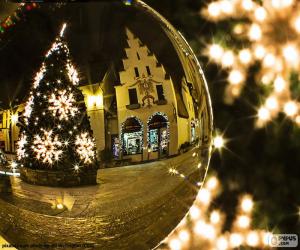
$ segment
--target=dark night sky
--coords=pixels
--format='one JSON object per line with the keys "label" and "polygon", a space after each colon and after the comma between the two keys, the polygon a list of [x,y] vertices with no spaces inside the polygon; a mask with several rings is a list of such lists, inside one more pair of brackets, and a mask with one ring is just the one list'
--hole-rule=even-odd
{"label": "dark night sky", "polygon": [[5,34],[0,44],[0,99],[2,107],[8,107],[10,102],[23,101],[29,91],[33,77],[41,65],[45,53],[53,42],[55,37],[58,33],[62,23],[66,21],[69,25],[66,32],[66,36],[74,62],[81,75],[82,82],[87,83],[92,83],[99,82],[110,65],[114,63],[117,69],[121,70],[121,59],[124,58],[124,48],[126,45],[125,26],[128,26],[156,55],[158,59],[165,67],[170,74],[176,84],[179,84],[183,74],[178,58],[168,39],[161,30],[157,23],[144,13],[135,10],[120,3],[93,3],[73,3],[61,6],[59,9],[53,4],[44,4],[38,9],[26,13],[26,16]]}

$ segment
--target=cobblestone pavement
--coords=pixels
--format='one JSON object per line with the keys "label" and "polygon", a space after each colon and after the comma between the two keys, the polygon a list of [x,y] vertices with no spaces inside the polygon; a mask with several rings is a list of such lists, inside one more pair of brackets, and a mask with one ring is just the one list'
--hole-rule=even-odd
{"label": "cobblestone pavement", "polygon": [[[196,183],[206,174],[206,168],[197,166],[202,157],[194,149],[186,153],[170,159],[144,164],[124,167],[98,170],[98,185],[78,188],[53,188],[29,185],[14,177],[10,177],[12,194],[2,193],[0,197],[0,232],[10,242],[21,244],[46,243],[51,244],[51,249],[70,249],[76,247],[65,245],[61,248],[52,246],[58,243],[63,244],[86,243],[90,246],[79,246],[80,249],[148,249],[158,244],[180,221],[192,203],[197,192]],[[171,176],[168,172],[170,167],[178,170],[185,178],[175,175]],[[43,249],[41,245],[29,249]],[[57,204],[63,204],[63,209],[58,209]]]}

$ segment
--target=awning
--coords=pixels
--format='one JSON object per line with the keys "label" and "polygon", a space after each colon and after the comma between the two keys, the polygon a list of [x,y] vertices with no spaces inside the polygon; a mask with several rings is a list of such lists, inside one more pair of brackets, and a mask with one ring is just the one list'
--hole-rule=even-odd
{"label": "awning", "polygon": [[150,130],[151,129],[155,129],[167,127],[168,123],[167,119],[161,115],[154,115],[151,120],[150,120],[148,124]]}
{"label": "awning", "polygon": [[129,118],[124,122],[123,127],[123,128],[122,132],[124,133],[137,132],[141,130],[142,128],[141,124],[139,122],[136,118],[132,117],[133,118]]}

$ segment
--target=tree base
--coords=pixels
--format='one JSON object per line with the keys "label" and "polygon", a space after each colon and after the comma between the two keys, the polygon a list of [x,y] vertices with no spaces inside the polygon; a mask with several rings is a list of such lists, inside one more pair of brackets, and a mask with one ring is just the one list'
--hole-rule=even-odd
{"label": "tree base", "polygon": [[63,172],[65,171],[36,170],[24,167],[20,168],[20,177],[24,182],[35,185],[55,187],[70,187],[90,185],[97,185],[97,170],[95,169],[77,172],[73,171]]}

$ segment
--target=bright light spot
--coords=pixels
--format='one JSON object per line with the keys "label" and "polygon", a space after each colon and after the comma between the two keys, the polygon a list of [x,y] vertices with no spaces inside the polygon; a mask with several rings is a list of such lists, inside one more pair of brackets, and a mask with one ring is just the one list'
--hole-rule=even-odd
{"label": "bright light spot", "polygon": [[206,223],[202,221],[198,221],[196,224],[194,229],[195,233],[205,238],[212,240],[216,237],[216,233],[214,227],[212,225],[206,224]]}
{"label": "bright light spot", "polygon": [[221,136],[216,136],[213,140],[213,144],[215,148],[219,149],[223,147],[225,143],[223,137]]}
{"label": "bright light spot", "polygon": [[213,176],[209,178],[206,183],[206,187],[210,190],[213,191],[211,190],[215,190],[218,185],[218,179],[214,176]]}
{"label": "bright light spot", "polygon": [[88,105],[88,107],[91,108],[95,107],[100,108],[103,106],[103,96],[101,95],[90,95],[92,96],[88,96],[88,101],[87,99]]}
{"label": "bright light spot", "polygon": [[238,225],[240,228],[244,228],[244,229],[249,227],[250,225],[250,219],[249,217],[245,215],[242,215],[238,217],[237,221]]}
{"label": "bright light spot", "polygon": [[206,205],[208,205],[210,202],[211,198],[211,194],[209,190],[205,188],[202,188],[199,192],[197,196],[197,200]]}
{"label": "bright light spot", "polygon": [[284,90],[286,85],[286,81],[282,78],[284,77],[279,76],[278,75],[274,81],[274,85],[275,91],[279,93],[283,91]]}
{"label": "bright light spot", "polygon": [[271,2],[271,6],[272,4],[273,8],[277,9],[275,8],[279,8],[278,9],[282,7],[281,0],[272,0]]}
{"label": "bright light spot", "polygon": [[254,6],[252,0],[243,0],[242,3],[242,7],[247,11],[248,11],[252,10]]}
{"label": "bright light spot", "polygon": [[13,172],[15,172],[17,167],[18,167],[18,163],[14,161],[12,161],[10,165]]}
{"label": "bright light spot", "polygon": [[280,0],[280,3],[279,4],[283,7],[288,7],[292,5],[294,1],[295,0]]}
{"label": "bright light spot", "polygon": [[230,50],[226,50],[228,51],[225,51],[222,57],[222,62],[221,62],[223,67],[229,67],[233,65],[234,63],[234,55],[232,51]]}
{"label": "bright light spot", "polygon": [[233,5],[231,1],[232,0],[224,0],[220,2],[220,6],[223,13],[228,14],[232,14],[233,12]]}
{"label": "bright light spot", "polygon": [[243,211],[248,213],[252,211],[253,205],[253,201],[251,197],[247,195],[248,196],[243,197],[242,201],[241,202],[241,207]]}
{"label": "bright light spot", "polygon": [[80,166],[76,164],[74,167],[74,170],[78,171],[80,168]]}
{"label": "bright light spot", "polygon": [[251,25],[248,35],[250,40],[255,41],[256,41],[260,40],[262,36],[262,32],[260,27],[259,25],[254,23],[254,24]]}
{"label": "bright light spot", "polygon": [[201,213],[200,214],[200,209],[194,205],[190,208],[189,213],[191,217],[191,218],[195,220],[199,218]]}
{"label": "bright light spot", "polygon": [[213,45],[209,46],[209,56],[216,61],[220,61],[223,55],[224,51],[222,47],[220,45],[216,44],[211,44]]}
{"label": "bright light spot", "polygon": [[295,19],[294,23],[294,27],[297,32],[300,33],[300,16],[299,16]]}
{"label": "bright light spot", "polygon": [[251,62],[252,58],[252,57],[251,53],[249,49],[244,49],[239,52],[239,57],[240,61],[244,64],[249,64]]}
{"label": "bright light spot", "polygon": [[210,16],[215,17],[219,16],[220,14],[221,8],[220,10],[220,5],[218,3],[214,2],[213,2],[209,4],[208,7],[208,12]]}
{"label": "bright light spot", "polygon": [[221,237],[217,239],[217,244],[216,242],[217,248],[219,250],[224,250],[228,249],[228,242],[226,238],[225,237]]}
{"label": "bright light spot", "polygon": [[172,175],[175,175],[180,173],[175,169],[175,168],[171,168],[167,171]]}
{"label": "bright light spot", "polygon": [[[283,60],[281,58],[277,58],[276,60],[274,69],[278,72],[282,72],[283,70]],[[294,63],[293,65],[295,65]]]}
{"label": "bright light spot", "polygon": [[197,155],[195,151],[192,155],[192,157],[197,157],[195,156]]}
{"label": "bright light spot", "polygon": [[57,203],[57,207],[56,205],[57,209],[61,209],[60,210],[64,208],[64,205],[60,203],[58,205]]}
{"label": "bright light spot", "polygon": [[190,235],[188,231],[186,230],[181,230],[178,235],[179,238],[182,242],[186,242],[190,239]]}
{"label": "bright light spot", "polygon": [[60,37],[63,37],[65,29],[66,29],[67,24],[65,23],[64,23],[60,32]]}
{"label": "bright light spot", "polygon": [[267,13],[264,7],[259,7],[255,10],[255,14],[254,12],[256,20],[261,22],[265,20],[267,15]]}
{"label": "bright light spot", "polygon": [[229,238],[230,244],[230,245],[233,249],[234,248],[241,246],[243,242],[243,238],[241,234],[235,233],[234,233],[230,235],[230,240]]}
{"label": "bright light spot", "polygon": [[243,82],[245,77],[241,71],[237,70],[232,70],[229,74],[228,79],[229,83],[233,85],[237,85]]}
{"label": "bright light spot", "polygon": [[18,113],[14,114],[11,116],[11,120],[13,124],[14,123],[18,122],[18,114],[16,114]]}
{"label": "bright light spot", "polygon": [[264,47],[261,45],[259,45],[255,47],[254,53],[256,58],[258,59],[262,59],[265,55],[266,51]]}
{"label": "bright light spot", "polygon": [[284,106],[284,112],[285,112],[287,116],[292,116],[296,115],[296,114],[298,110],[298,108],[295,102],[291,101],[287,102]]}
{"label": "bright light spot", "polygon": [[202,165],[203,164],[199,163],[198,164],[197,168],[200,169]]}
{"label": "bright light spot", "polygon": [[278,108],[278,102],[276,98],[277,97],[269,97],[268,99],[267,97],[266,103],[267,104],[265,104],[268,109],[271,110],[277,110]]}
{"label": "bright light spot", "polygon": [[267,108],[263,107],[261,107],[258,111],[258,116],[260,120],[264,121],[268,121],[270,118],[270,112]]}
{"label": "bright light spot", "polygon": [[264,57],[263,62],[263,63],[265,67],[269,67],[269,68],[274,66],[276,61],[276,59],[274,55],[270,53],[269,53]]}
{"label": "bright light spot", "polygon": [[253,231],[253,232],[248,233],[247,238],[246,236],[246,241],[249,246],[254,247],[258,246],[259,241],[259,237],[258,233]]}
{"label": "bright light spot", "polygon": [[220,222],[221,218],[220,212],[215,210],[215,211],[212,212],[210,216],[210,222],[213,224],[218,224]]}
{"label": "bright light spot", "polygon": [[172,239],[169,244],[170,249],[173,250],[181,250],[181,244],[180,240],[176,239]]}
{"label": "bright light spot", "polygon": [[296,65],[298,63],[299,59],[299,52],[296,47],[295,45],[291,44],[287,45],[283,48],[283,55],[287,62],[291,63],[292,65]]}
{"label": "bright light spot", "polygon": [[238,24],[236,25],[235,25],[233,30],[235,34],[239,35],[243,33],[244,29],[244,26],[242,24]]}

